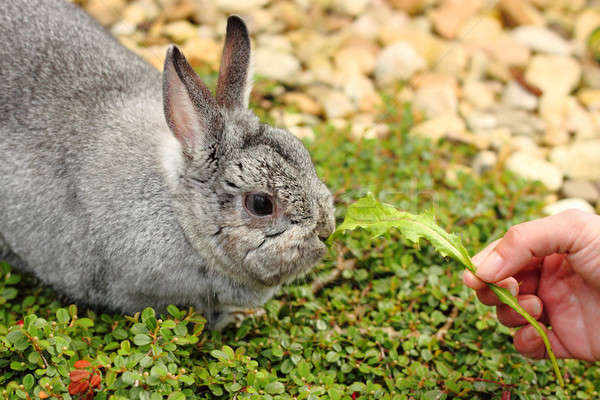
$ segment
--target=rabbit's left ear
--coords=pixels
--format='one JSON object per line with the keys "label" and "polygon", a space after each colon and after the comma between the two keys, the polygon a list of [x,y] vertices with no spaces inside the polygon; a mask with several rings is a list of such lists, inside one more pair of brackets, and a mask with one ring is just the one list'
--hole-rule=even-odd
{"label": "rabbit's left ear", "polygon": [[220,67],[219,75],[216,92],[216,98],[219,105],[228,109],[247,108],[251,89],[251,81],[250,38],[244,21],[238,16],[233,15],[228,18],[225,42]]}

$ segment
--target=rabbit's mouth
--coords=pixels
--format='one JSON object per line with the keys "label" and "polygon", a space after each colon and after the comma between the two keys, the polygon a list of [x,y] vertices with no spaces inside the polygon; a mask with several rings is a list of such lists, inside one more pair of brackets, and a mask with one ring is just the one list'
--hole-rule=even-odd
{"label": "rabbit's mouth", "polygon": [[290,282],[296,278],[308,272],[326,253],[326,245],[316,236],[309,239],[291,240],[282,247],[281,241],[273,241],[267,238],[256,248],[249,251],[244,259],[245,269],[252,279],[264,286],[271,287]]}

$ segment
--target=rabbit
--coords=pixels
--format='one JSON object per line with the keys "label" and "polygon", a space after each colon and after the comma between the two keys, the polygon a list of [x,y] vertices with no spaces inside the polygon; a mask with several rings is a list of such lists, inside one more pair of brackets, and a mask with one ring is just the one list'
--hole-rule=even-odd
{"label": "rabbit", "polygon": [[162,73],[124,47],[97,22],[74,4],[55,0],[16,0],[0,2],[0,254],[18,270],[29,272],[71,300],[89,306],[130,314],[149,306],[162,311],[170,304],[194,307],[206,317],[210,328],[220,329],[231,321],[232,310],[263,305],[282,285],[309,271],[327,251],[323,240],[335,229],[332,194],[318,178],[309,154],[302,142],[285,130],[262,123],[248,107],[251,79],[250,39],[244,20],[234,15],[229,17],[216,91],[214,97],[175,45],[168,48]]}

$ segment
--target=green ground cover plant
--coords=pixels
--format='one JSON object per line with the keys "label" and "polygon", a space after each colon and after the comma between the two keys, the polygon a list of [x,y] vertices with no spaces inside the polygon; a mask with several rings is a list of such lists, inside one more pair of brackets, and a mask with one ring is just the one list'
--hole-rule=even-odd
{"label": "green ground cover plant", "polygon": [[[510,329],[499,324],[492,308],[480,304],[461,280],[462,264],[442,257],[430,246],[417,246],[393,230],[374,240],[366,231],[354,231],[337,239],[329,256],[308,275],[281,289],[277,296],[238,324],[219,332],[205,330],[202,316],[173,306],[163,316],[148,308],[133,316],[123,316],[75,307],[27,275],[20,275],[4,262],[0,268],[0,398],[129,399],[476,399],[595,399],[600,391],[600,369],[598,364],[570,360],[558,362],[565,377],[565,391],[558,387],[549,361],[532,361],[519,355],[512,346]],[[434,144],[407,135],[412,122],[410,108],[387,97],[380,117],[391,126],[388,139],[356,140],[326,124],[320,127],[314,142],[308,144],[319,173],[335,194],[338,222],[342,221],[348,207],[372,191],[378,200],[411,213],[434,210],[436,221],[444,230],[458,234],[470,255],[501,235],[512,225],[538,216],[544,194],[541,186],[523,182],[498,169],[479,179],[453,166],[468,165],[475,152],[469,145],[447,142]],[[276,101],[264,94],[262,103]],[[259,93],[267,92],[263,85],[259,82]]]}

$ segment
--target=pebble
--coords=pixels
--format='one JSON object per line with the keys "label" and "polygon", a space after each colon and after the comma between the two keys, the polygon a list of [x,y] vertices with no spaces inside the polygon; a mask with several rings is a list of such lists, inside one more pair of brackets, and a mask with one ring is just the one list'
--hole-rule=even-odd
{"label": "pebble", "polygon": [[413,109],[421,111],[430,118],[440,114],[456,114],[458,107],[458,101],[454,85],[450,84],[435,84],[431,85],[423,86],[416,90],[413,101]]}
{"label": "pebble", "polygon": [[556,191],[561,187],[563,180],[563,176],[559,168],[545,160],[542,160],[524,152],[515,152],[506,161],[505,165],[508,170],[525,179],[542,182],[549,190]]}
{"label": "pebble", "polygon": [[222,50],[220,45],[211,38],[198,36],[188,40],[182,45],[182,50],[188,61],[193,67],[199,67],[207,64],[211,66],[216,70],[219,66]]}
{"label": "pebble", "polygon": [[538,105],[538,98],[527,90],[520,84],[513,80],[511,80],[505,87],[502,96],[502,103],[508,107],[532,111],[536,109]]}
{"label": "pebble", "polygon": [[302,92],[286,92],[283,96],[283,101],[287,104],[296,106],[302,113],[306,113],[314,115],[320,115],[323,109],[321,105],[308,95]]}
{"label": "pebble", "polygon": [[430,16],[436,31],[442,36],[449,39],[455,38],[460,30],[464,23],[481,9],[483,5],[482,0],[443,0],[440,6],[431,12]]}
{"label": "pebble", "polygon": [[109,26],[118,21],[123,10],[127,5],[126,0],[89,0],[85,6],[85,10],[96,18],[103,26]]}
{"label": "pebble", "polygon": [[516,25],[535,25],[540,26],[544,25],[544,19],[533,5],[526,1],[522,0],[500,0],[499,4],[500,10],[505,17],[509,24]]}
{"label": "pebble", "polygon": [[597,28],[600,24],[600,11],[594,8],[590,8],[585,10],[577,16],[575,23],[574,32],[574,39],[578,42],[585,42],[592,31]]}
{"label": "pebble", "polygon": [[567,56],[571,53],[571,47],[569,43],[559,35],[550,29],[538,26],[520,26],[512,31],[512,37],[532,50],[537,52],[554,54],[558,55]]}
{"label": "pebble", "polygon": [[582,211],[594,214],[595,212],[594,208],[585,200],[580,198],[566,198],[553,203],[548,205],[543,208],[542,212],[547,215],[554,215],[560,213],[564,211],[573,209]]}
{"label": "pebble", "polygon": [[328,118],[338,118],[345,117],[355,112],[357,108],[343,92],[332,89],[326,89],[321,91],[321,94],[317,97],[324,109],[325,115]]}
{"label": "pebble", "polygon": [[301,69],[301,65],[297,58],[290,54],[277,49],[267,48],[259,48],[254,51],[254,72],[267,78],[287,83],[292,82]]}
{"label": "pebble", "polygon": [[555,55],[544,55],[540,54],[533,57],[525,73],[525,77],[526,81],[540,88],[544,93],[551,92],[561,95],[565,95],[569,93],[578,86],[581,76],[581,67],[577,61],[571,57]]}
{"label": "pebble", "polygon": [[186,20],[182,20],[178,21],[172,22],[163,27],[163,34],[171,39],[174,43],[182,43],[189,39],[194,38],[198,36],[198,30],[197,26],[193,24]]}
{"label": "pebble", "polygon": [[495,102],[495,92],[492,85],[488,84],[484,82],[473,81],[471,82],[466,82],[463,86],[462,92],[465,99],[466,100],[478,109],[486,109],[492,106]]}
{"label": "pebble", "polygon": [[414,73],[425,68],[426,64],[425,60],[418,54],[410,43],[406,42],[399,42],[392,45],[385,47],[379,54],[377,58],[374,73],[378,85],[383,88],[388,87],[398,80],[406,80],[411,77]]}
{"label": "pebble", "polygon": [[600,179],[600,146],[600,140],[588,140],[590,141],[576,142],[568,145],[556,147],[550,151],[549,159],[560,168],[564,175],[573,179],[596,180]]}
{"label": "pebble", "polygon": [[355,17],[363,13],[369,4],[369,0],[333,0],[333,8],[338,12],[351,16]]}
{"label": "pebble", "polygon": [[236,0],[212,0],[218,9],[227,14],[245,14],[263,7],[270,2],[268,0],[246,0],[242,1]]}
{"label": "pebble", "polygon": [[465,131],[465,124],[463,120],[454,114],[440,114],[415,126],[411,129],[411,133],[417,136],[429,138],[434,141],[438,140],[449,135],[455,136],[460,134]]}
{"label": "pebble", "polygon": [[595,185],[588,181],[582,180],[568,180],[565,181],[561,190],[563,195],[568,198],[573,197],[581,198],[593,204],[594,204],[598,201],[600,197],[600,193],[598,189]]}
{"label": "pebble", "polygon": [[472,169],[477,175],[481,175],[486,172],[494,168],[497,162],[498,157],[495,152],[487,150],[478,153],[474,158],[472,162]]}

